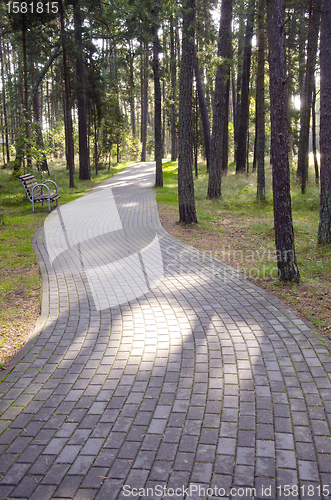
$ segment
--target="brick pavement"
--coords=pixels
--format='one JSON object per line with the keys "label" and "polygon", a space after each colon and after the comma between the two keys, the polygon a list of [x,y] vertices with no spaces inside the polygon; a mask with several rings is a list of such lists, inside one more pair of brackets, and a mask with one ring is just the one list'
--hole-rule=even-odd
{"label": "brick pavement", "polygon": [[[81,198],[52,212],[34,239],[43,279],[42,313],[33,337],[2,375],[0,387],[0,498],[30,499],[108,500],[130,498],[223,498],[228,499],[327,498],[331,479],[331,398],[330,381],[331,365],[330,350],[310,327],[274,297],[247,281],[230,267],[174,239],[163,230],[159,222],[153,188],[154,164],[137,164],[130,167]],[[289,493],[285,485],[295,487]]]}

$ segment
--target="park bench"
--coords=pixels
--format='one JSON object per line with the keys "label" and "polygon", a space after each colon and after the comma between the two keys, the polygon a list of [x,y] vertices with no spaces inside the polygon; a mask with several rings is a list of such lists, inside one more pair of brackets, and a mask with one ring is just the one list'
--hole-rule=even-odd
{"label": "park bench", "polygon": [[[29,200],[32,204],[32,208],[33,212],[35,203],[41,202],[43,207],[43,202],[48,202],[49,211],[51,211],[51,202],[56,202],[56,207],[58,204],[58,200],[60,197],[57,186],[55,182],[51,180],[46,180],[42,183],[38,183],[35,177],[31,174],[25,174],[18,177],[22,184]],[[51,193],[46,183],[51,183],[55,186],[56,192]],[[46,193],[44,192],[44,188],[48,192]]]}

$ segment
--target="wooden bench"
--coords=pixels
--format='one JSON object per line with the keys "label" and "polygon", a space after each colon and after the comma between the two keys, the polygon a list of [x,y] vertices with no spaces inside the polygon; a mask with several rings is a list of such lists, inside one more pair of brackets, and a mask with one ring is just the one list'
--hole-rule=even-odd
{"label": "wooden bench", "polygon": [[[60,197],[57,186],[55,182],[51,180],[46,180],[42,183],[38,183],[35,177],[31,174],[26,174],[18,177],[22,184],[29,200],[32,204],[32,208],[33,212],[35,203],[41,202],[43,207],[43,202],[48,202],[49,211],[51,211],[51,202],[56,202],[56,207],[58,204],[58,200]],[[51,183],[55,186],[56,192],[51,194],[49,188],[45,183]],[[44,188],[48,192],[44,194]]]}

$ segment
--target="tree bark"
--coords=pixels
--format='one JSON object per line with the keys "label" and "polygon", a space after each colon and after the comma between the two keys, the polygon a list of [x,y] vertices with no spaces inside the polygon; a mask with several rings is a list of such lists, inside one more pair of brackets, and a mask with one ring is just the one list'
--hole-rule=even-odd
{"label": "tree bark", "polygon": [[203,88],[199,63],[197,56],[195,56],[195,69],[196,81],[199,103],[200,111],[204,140],[206,158],[207,166],[207,170],[209,170],[210,154],[210,144],[211,140],[210,135],[210,126],[207,106]]}
{"label": "tree bark", "polygon": [[228,125],[226,108],[228,104],[227,94],[229,89],[228,85],[230,74],[230,56],[232,10],[232,0],[222,0],[221,14],[218,44],[218,57],[221,58],[221,62],[218,66],[216,75],[214,99],[212,136],[208,188],[207,197],[211,199],[221,197],[222,166],[224,142],[224,130]]}
{"label": "tree bark", "polygon": [[2,86],[3,108],[4,118],[5,136],[5,140],[6,154],[7,164],[9,164],[10,160],[9,147],[8,126],[7,110],[6,93],[5,85],[4,72],[3,55],[2,44],[1,29],[0,32],[0,53],[1,75]]}
{"label": "tree bark", "polygon": [[171,107],[170,105],[171,113],[170,121],[171,133],[171,161],[175,161],[177,158],[177,141],[176,118],[176,60],[175,39],[174,28],[173,15],[171,15],[170,22],[170,61],[171,83]]}
{"label": "tree bark", "polygon": [[130,114],[132,134],[134,139],[136,138],[136,126],[135,109],[134,86],[134,55],[130,45],[130,50],[128,56],[128,69],[129,73],[128,77],[129,87],[129,94]]}
{"label": "tree bark", "polygon": [[310,116],[312,104],[312,97],[314,85],[314,78],[317,52],[318,38],[320,25],[321,11],[321,0],[310,0],[309,11],[309,21],[308,36],[307,53],[306,70],[304,84],[303,100],[301,109],[300,132],[298,159],[297,175],[301,180],[301,187],[302,193],[305,193],[308,176],[309,141],[309,134]]}
{"label": "tree bark", "polygon": [[[34,114],[36,130],[36,142],[39,149],[42,150],[44,149],[44,144],[41,126],[38,91],[34,94],[34,99],[33,106]],[[43,172],[49,172],[47,160],[45,153],[42,154],[42,159],[37,162],[37,168]]]}
{"label": "tree bark", "polygon": [[265,56],[265,36],[264,38],[265,26],[264,20],[265,12],[265,5],[264,0],[258,0],[258,59],[257,82],[257,109],[256,118],[257,122],[256,131],[256,150],[257,172],[257,199],[261,201],[265,200],[265,167],[264,163],[265,149],[265,105],[264,78]]}
{"label": "tree bark", "polygon": [[[237,155],[239,132],[239,122],[241,103],[242,70],[242,63],[244,48],[245,35],[244,4],[243,0],[240,0],[239,21],[238,46],[237,61],[238,59],[237,73],[236,90],[236,94],[234,98],[234,135],[235,163],[237,160]],[[235,82],[233,84],[235,87]]]}
{"label": "tree bark", "polygon": [[331,46],[331,5],[329,0],[322,0],[321,31],[320,56],[320,87],[321,91],[320,100],[320,152],[321,156],[320,165],[320,183],[321,187],[320,206],[320,219],[318,233],[318,242],[321,244],[331,244],[331,143],[330,139],[331,135],[331,60],[330,56]]}
{"label": "tree bark", "polygon": [[296,261],[291,205],[289,164],[288,155],[287,101],[286,72],[286,48],[284,24],[284,9],[283,0],[267,0],[267,10],[269,50],[270,94],[271,124],[272,168],[273,184],[273,199],[275,238],[279,278],[284,281],[299,281],[299,272]]}
{"label": "tree bark", "polygon": [[161,0],[156,0],[152,30],[153,38],[153,63],[154,85],[154,136],[155,158],[156,165],[155,186],[163,187],[162,157],[162,100],[159,69],[159,50],[160,52],[158,34],[158,22],[159,12],[161,4]]}
{"label": "tree bark", "polygon": [[313,97],[312,104],[312,141],[313,155],[314,161],[315,179],[315,183],[318,184],[319,182],[319,169],[317,157],[316,125],[316,86],[314,81]]}
{"label": "tree bark", "polygon": [[178,129],[179,139],[178,184],[179,220],[184,223],[197,223],[195,204],[193,174],[192,170],[193,164],[193,134],[192,111],[193,81],[194,63],[195,51],[194,42],[195,4],[195,0],[185,0],[183,7],[182,60],[181,61],[179,99],[179,124]]}
{"label": "tree bark", "polygon": [[91,180],[90,162],[87,137],[87,114],[86,107],[85,84],[85,78],[83,54],[82,33],[82,23],[79,0],[75,0],[73,3],[75,39],[76,45],[76,69],[77,91],[78,122],[79,134],[79,178],[82,180]]}
{"label": "tree bark", "polygon": [[242,82],[241,100],[238,130],[238,142],[236,162],[236,173],[244,173],[245,171],[247,140],[247,134],[249,122],[249,86],[250,76],[251,54],[252,40],[254,23],[255,7],[255,0],[250,0],[249,2],[247,20],[245,40],[244,57],[243,61]]}
{"label": "tree bark", "polygon": [[27,54],[26,31],[26,24],[25,17],[23,14],[23,27],[22,31],[23,43],[23,56],[24,78],[24,96],[25,118],[25,122],[26,156],[28,169],[32,170],[32,163],[30,153],[30,141],[29,137],[30,133],[29,128],[29,116],[28,93],[28,79],[27,58]]}
{"label": "tree bark", "polygon": [[148,41],[145,42],[144,53],[143,76],[143,101],[142,106],[141,129],[141,138],[142,144],[141,161],[144,162],[146,161],[147,132],[147,126],[148,104],[148,56],[149,46]]}
{"label": "tree bark", "polygon": [[65,33],[64,12],[62,0],[60,2],[60,19],[61,31],[62,45],[63,65],[64,83],[65,87],[64,98],[64,114],[65,120],[66,142],[66,154],[67,166],[69,173],[69,187],[72,188],[74,187],[74,152],[73,131],[71,110],[70,99],[70,86],[68,70],[67,63],[67,53],[66,46]]}

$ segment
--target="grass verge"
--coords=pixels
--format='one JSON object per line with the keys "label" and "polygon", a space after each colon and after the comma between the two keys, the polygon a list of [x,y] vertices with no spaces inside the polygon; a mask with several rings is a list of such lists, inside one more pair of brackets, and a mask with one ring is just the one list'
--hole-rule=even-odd
{"label": "grass verge", "polygon": [[[0,214],[0,369],[5,367],[9,361],[25,344],[34,328],[35,323],[40,313],[41,295],[41,280],[38,263],[32,245],[32,238],[49,213],[46,203],[43,208],[38,203],[33,214],[31,204],[27,199],[21,184],[12,174],[10,170],[0,169],[0,193],[1,197]],[[91,181],[80,181],[76,170],[75,175],[75,188],[69,189],[68,172],[63,161],[53,161],[49,164],[50,178],[56,182],[61,196],[59,203],[64,204],[70,202],[86,193],[99,183],[123,169],[128,163],[112,164],[110,170],[106,169],[100,170],[97,178],[93,172]],[[40,173],[35,172],[36,179],[40,180]],[[44,173],[44,179],[49,178]]]}
{"label": "grass verge", "polygon": [[[317,245],[317,234],[319,219],[319,187],[311,183],[308,187],[306,194],[302,195],[293,172],[291,182],[293,216],[296,252],[301,278],[300,284],[280,282],[277,278],[277,266],[275,249],[270,165],[266,170],[266,201],[262,203],[256,202],[256,175],[236,175],[232,164],[227,176],[223,178],[222,199],[216,200],[206,200],[208,177],[204,164],[199,165],[199,177],[195,179],[195,192],[198,224],[190,225],[178,224],[177,171],[177,162],[168,162],[163,165],[164,171],[164,187],[157,190],[157,199],[161,223],[166,230],[172,235],[236,268],[251,281],[279,297],[303,317],[311,322],[327,336],[331,337],[331,247]],[[314,173],[309,177],[314,178]]]}

